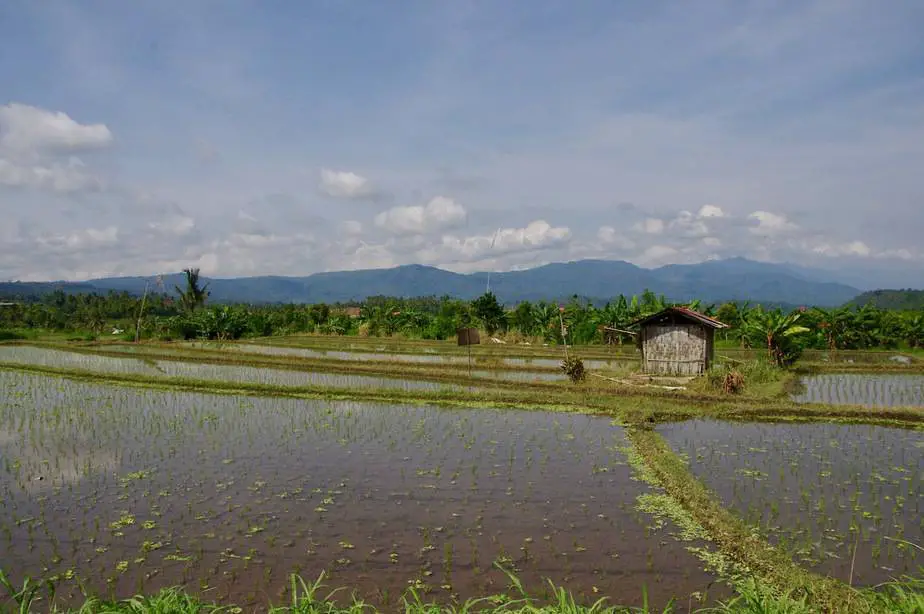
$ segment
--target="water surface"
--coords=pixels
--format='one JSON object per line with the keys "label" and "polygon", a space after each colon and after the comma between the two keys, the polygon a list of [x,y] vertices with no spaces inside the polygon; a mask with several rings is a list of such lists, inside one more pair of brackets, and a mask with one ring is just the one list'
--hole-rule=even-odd
{"label": "water surface", "polygon": [[924,406],[924,375],[900,374],[839,374],[835,373],[808,376],[801,379],[802,390],[791,397],[798,402],[816,402],[834,404],[854,404],[870,406]]}
{"label": "water surface", "polygon": [[906,573],[915,573],[924,561],[920,551],[895,539],[924,544],[924,432],[868,426],[823,424],[799,425],[745,424],[698,420],[658,427],[677,453],[685,454],[695,475],[718,494],[721,500],[769,535],[770,540],[783,545],[797,560],[818,571],[848,582],[853,548],[858,547],[853,583],[872,585]]}
{"label": "water surface", "polygon": [[0,363],[21,363],[116,374],[143,374],[153,379],[176,378],[289,387],[296,387],[316,385],[347,388],[383,388],[413,390],[461,389],[460,385],[397,378],[262,368],[237,365],[221,365],[202,363],[149,359],[138,357],[114,357],[27,346],[1,346],[0,351]]}
{"label": "water surface", "polygon": [[[310,580],[326,569],[331,586],[354,586],[364,597],[391,609],[410,584],[427,591],[428,598],[444,601],[507,590],[507,579],[491,566],[497,559],[514,568],[528,586],[542,591],[545,577],[564,584],[588,601],[607,594],[619,602],[641,604],[643,586],[657,605],[676,595],[685,608],[690,592],[706,590],[714,579],[701,570],[702,564],[665,532],[647,528],[652,520],[635,509],[636,498],[648,488],[634,479],[621,450],[626,444],[623,431],[606,419],[575,415],[238,397],[98,386],[63,379],[0,371],[0,526],[4,563],[17,582],[26,574],[80,572],[98,590],[110,584],[119,597],[178,583],[211,599],[246,604],[281,601],[288,572],[297,571]],[[725,590],[713,585],[709,594],[721,596]]]}

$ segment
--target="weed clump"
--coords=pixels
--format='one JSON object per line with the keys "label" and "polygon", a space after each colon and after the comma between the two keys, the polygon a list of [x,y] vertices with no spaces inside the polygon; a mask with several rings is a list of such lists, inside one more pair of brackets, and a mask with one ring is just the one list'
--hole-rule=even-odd
{"label": "weed clump", "polygon": [[586,373],[583,361],[579,357],[573,356],[569,356],[562,360],[561,365],[561,369],[573,383],[578,383],[583,382],[586,378]]}
{"label": "weed clump", "polygon": [[746,389],[777,382],[785,376],[785,372],[775,367],[766,360],[754,360],[750,361],[737,361],[733,363],[725,363],[715,366],[708,371],[704,379],[705,387],[710,390],[719,391],[729,394],[740,394]]}

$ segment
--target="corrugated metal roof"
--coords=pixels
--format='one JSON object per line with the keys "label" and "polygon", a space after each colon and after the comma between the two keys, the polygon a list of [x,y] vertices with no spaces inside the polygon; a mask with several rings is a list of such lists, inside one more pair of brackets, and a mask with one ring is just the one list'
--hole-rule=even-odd
{"label": "corrugated metal roof", "polygon": [[668,314],[676,314],[704,325],[716,329],[721,329],[728,328],[728,325],[683,306],[669,307],[661,311],[633,322],[632,326],[644,324]]}

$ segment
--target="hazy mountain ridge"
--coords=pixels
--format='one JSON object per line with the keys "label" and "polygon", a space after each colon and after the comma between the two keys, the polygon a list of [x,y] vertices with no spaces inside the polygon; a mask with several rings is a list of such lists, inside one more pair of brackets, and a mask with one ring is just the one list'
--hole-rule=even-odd
{"label": "hazy mountain ridge", "polygon": [[909,311],[914,310],[924,310],[924,290],[900,289],[894,290],[877,290],[863,293],[852,300],[851,304],[859,306],[870,305],[881,308],[886,309]]}
{"label": "hazy mountain ridge", "polygon": [[[780,304],[832,306],[844,304],[862,293],[857,288],[841,283],[821,281],[790,265],[765,263],[736,258],[689,265],[671,265],[649,270],[623,261],[587,260],[550,264],[526,270],[497,273],[459,274],[424,265],[406,265],[393,268],[319,273],[304,277],[269,276],[207,279],[213,302],[273,303],[284,302],[347,302],[377,295],[402,296],[452,296],[469,300],[482,294],[488,286],[507,304],[527,300],[559,300],[575,295],[605,300],[620,295],[640,294],[647,289],[677,301],[698,299],[708,302],[737,300]],[[70,293],[114,290],[140,294],[152,277],[99,278],[85,282],[24,282],[0,283],[0,293],[7,295],[40,293],[60,289]],[[164,290],[173,293],[175,285],[183,285],[182,273],[163,276]]]}

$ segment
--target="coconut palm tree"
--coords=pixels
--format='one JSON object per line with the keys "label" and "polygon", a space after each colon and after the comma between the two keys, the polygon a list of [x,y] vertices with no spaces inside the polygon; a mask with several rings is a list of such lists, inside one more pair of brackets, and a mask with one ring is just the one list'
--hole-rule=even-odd
{"label": "coconut palm tree", "polygon": [[209,285],[200,286],[200,268],[191,268],[189,269],[183,269],[186,283],[186,289],[184,290],[177,286],[175,288],[179,296],[180,302],[186,312],[191,313],[205,304],[206,300],[210,294],[207,289]]}

